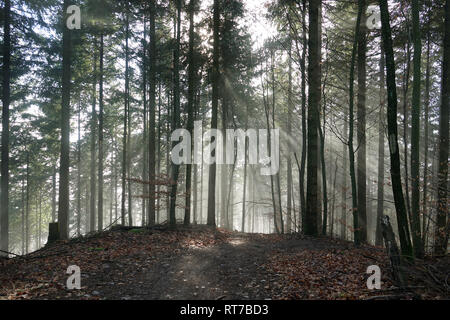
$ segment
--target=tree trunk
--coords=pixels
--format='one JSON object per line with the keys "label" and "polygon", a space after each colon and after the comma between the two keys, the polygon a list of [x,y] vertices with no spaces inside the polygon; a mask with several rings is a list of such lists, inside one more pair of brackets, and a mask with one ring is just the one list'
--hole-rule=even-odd
{"label": "tree trunk", "polygon": [[[180,57],[181,15],[181,0],[177,0],[176,3],[177,18],[176,27],[176,43],[174,51],[174,69],[173,74],[174,96],[173,103],[172,126],[172,130],[178,129],[180,124]],[[171,178],[170,203],[169,217],[169,221],[171,229],[175,229],[177,221],[176,220],[176,210],[177,188],[179,172],[179,165],[172,163]],[[172,150],[176,145],[175,140],[172,144]]]}
{"label": "tree trunk", "polygon": [[98,216],[97,214],[98,221],[97,223],[98,231],[103,231],[103,166],[104,168],[103,159],[104,156],[103,151],[103,116],[104,111],[103,100],[103,72],[104,40],[103,31],[101,31],[100,38],[100,60],[99,65],[100,63],[99,77],[100,75],[99,84],[99,125],[98,148],[99,156],[98,167]]}
{"label": "tree trunk", "polygon": [[302,219],[302,227],[303,233],[305,228],[306,220],[306,209],[305,188],[304,184],[305,180],[306,159],[307,147],[307,126],[306,119],[307,121],[306,96],[306,66],[307,44],[308,46],[306,31],[306,10],[307,4],[306,0],[303,0],[302,7],[302,37],[303,49],[301,61],[300,61],[302,77],[301,84],[301,99],[302,121],[302,147],[300,168],[299,175],[300,201],[301,213]]}
{"label": "tree trunk", "polygon": [[143,40],[142,58],[143,62],[142,70],[143,80],[142,85],[143,107],[143,157],[142,188],[143,195],[142,200],[142,224],[143,228],[146,224],[147,207],[146,205],[148,201],[147,197],[149,197],[148,188],[148,184],[144,182],[149,179],[148,170],[148,158],[149,154],[148,149],[148,144],[147,130],[148,128],[147,117],[147,57],[146,53],[147,47],[147,35],[146,18],[144,14],[143,25],[143,33],[144,31]]}
{"label": "tree trunk", "polygon": [[381,45],[380,65],[380,106],[379,117],[378,126],[379,124],[378,133],[378,170],[377,193],[377,208],[375,244],[378,246],[382,245],[383,238],[382,237],[381,220],[383,216],[384,206],[384,184],[385,148],[385,126],[384,122],[385,94],[385,64],[384,49]]}
{"label": "tree trunk", "polygon": [[430,61],[430,35],[429,26],[428,24],[427,41],[427,57],[426,72],[425,97],[424,106],[425,110],[424,119],[424,162],[423,185],[423,203],[422,212],[423,216],[422,223],[422,245],[425,247],[427,235],[426,229],[427,219],[429,219],[428,214],[428,178],[429,174],[428,167],[429,141],[429,118],[430,96],[430,82],[431,78],[430,69],[431,64]]}
{"label": "tree trunk", "polygon": [[[62,72],[62,98],[61,121],[61,142],[60,165],[59,203],[58,212],[58,218],[60,237],[63,241],[69,238],[68,230],[69,210],[69,179],[70,157],[70,101],[71,79],[71,55],[72,51],[71,47],[71,32],[64,24],[63,29],[63,49]],[[63,22],[67,21],[68,16],[67,11],[71,1],[69,0],[64,0],[63,9]]]}
{"label": "tree trunk", "polygon": [[53,168],[52,179],[52,202],[51,221],[54,222],[56,221],[56,166],[55,164]]}
{"label": "tree trunk", "polygon": [[96,109],[96,97],[97,75],[97,42],[96,40],[93,48],[94,52],[93,64],[94,64],[93,72],[92,95],[91,127],[90,150],[90,213],[89,221],[90,219],[89,230],[91,232],[95,231],[96,219],[95,220],[96,214],[95,215],[96,209],[96,173],[95,175],[96,167],[96,152],[95,148],[96,142],[97,120]]}
{"label": "tree trunk", "polygon": [[149,159],[148,158],[149,189],[148,218],[147,224],[151,226],[155,224],[155,182],[157,178],[155,174],[156,159],[155,154],[155,128],[156,92],[156,40],[157,42],[156,33],[156,24],[155,20],[156,14],[156,2],[151,0],[150,5],[150,49],[149,54],[150,58],[149,85],[149,133],[148,137]]}
{"label": "tree trunk", "polygon": [[[3,8],[4,22],[3,57],[2,84],[2,126],[1,149],[1,190],[0,235],[0,249],[7,252],[9,248],[9,132],[10,128],[9,124],[10,92],[10,62],[11,50],[10,27],[10,18],[11,10],[10,5],[10,0],[5,0],[4,10]],[[0,253],[0,256],[9,255],[4,253]]]}
{"label": "tree trunk", "polygon": [[[219,48],[219,44],[220,8],[219,0],[214,0],[213,11],[213,58],[212,81],[212,108],[211,129],[217,129],[219,90]],[[216,163],[212,163],[209,168],[208,195],[208,203],[207,224],[214,227],[216,226],[215,217],[215,205],[216,177]],[[215,154],[210,155],[215,157]]]}
{"label": "tree trunk", "polygon": [[291,147],[292,123],[291,124],[293,106],[292,95],[292,45],[291,40],[289,40],[288,63],[288,106],[287,129],[287,137],[288,135],[287,144],[287,201],[286,232],[291,234],[292,224],[292,206],[291,208],[292,200],[292,170]]}
{"label": "tree trunk", "polygon": [[[188,112],[187,129],[192,136],[194,124],[194,114],[195,92],[196,91],[195,84],[196,67],[194,57],[194,18],[196,2],[195,0],[191,0],[189,4],[189,38],[188,61]],[[191,196],[192,168],[192,164],[188,163],[186,166],[186,191],[184,225],[189,225],[191,218]],[[190,147],[192,151],[194,142],[191,138],[191,145]]]}
{"label": "tree trunk", "polygon": [[435,253],[439,255],[447,253],[448,236],[449,232],[448,225],[448,212],[447,205],[448,199],[447,195],[448,175],[448,162],[449,140],[449,118],[450,96],[450,10],[450,0],[447,0],[445,6],[445,34],[443,43],[444,53],[442,69],[442,80],[440,116],[439,136],[440,138],[439,145],[438,194],[437,217]]}
{"label": "tree trunk", "polygon": [[81,105],[79,102],[78,113],[78,130],[77,151],[77,236],[79,237],[81,234],[81,118],[80,120],[81,114]]}
{"label": "tree trunk", "polygon": [[[343,160],[342,164],[343,170],[342,178],[341,193],[341,226],[340,233],[341,239],[346,240],[347,222],[347,188],[348,162],[348,158],[347,160],[348,155],[347,144],[343,144],[343,151],[342,149],[343,156]],[[344,142],[348,137],[348,122],[345,114],[344,123],[344,132],[343,136]]]}
{"label": "tree trunk", "polygon": [[408,23],[407,26],[408,41],[406,45],[406,64],[404,72],[403,89],[403,131],[404,153],[405,189],[405,197],[406,207],[409,219],[411,220],[411,214],[409,192],[409,180],[408,157],[408,95],[410,75],[411,56],[410,43],[410,31]]}
{"label": "tree trunk", "polygon": [[[27,153],[26,158],[26,201],[25,222],[25,253],[28,254],[29,252],[29,212],[30,208],[29,204],[30,190],[30,167],[29,169],[30,164],[29,149],[25,152]],[[58,236],[59,238],[59,233]]]}
{"label": "tree trunk", "polygon": [[129,24],[129,16],[130,12],[129,3],[127,0],[126,7],[126,36],[126,69],[128,69],[127,75],[125,81],[125,94],[127,113],[127,126],[128,130],[127,137],[127,169],[126,169],[128,180],[127,179],[128,197],[128,225],[133,227],[133,215],[132,208],[133,210],[132,197],[132,189],[131,174],[132,156],[131,139],[132,135],[131,118],[130,95],[130,88],[129,65],[129,57],[130,53],[129,46],[129,39],[130,35]]}
{"label": "tree trunk", "polygon": [[357,120],[357,140],[358,144],[357,165],[357,185],[358,191],[357,195],[358,199],[358,217],[360,242],[367,243],[367,233],[366,190],[367,186],[366,167],[366,84],[366,63],[367,41],[367,36],[366,17],[365,12],[367,7],[366,0],[359,0],[359,4],[362,8],[363,12],[361,16],[360,27],[358,41],[358,59],[357,61],[358,69]]}
{"label": "tree trunk", "polygon": [[357,190],[355,168],[355,159],[353,142],[354,130],[354,73],[358,44],[360,37],[361,18],[364,10],[364,0],[359,0],[358,7],[358,14],[356,23],[350,70],[349,97],[349,138],[348,145],[349,151],[350,173],[351,182],[352,200],[353,228],[355,246],[359,246],[361,241],[359,231],[360,226],[359,222]]}
{"label": "tree trunk", "polygon": [[321,58],[319,54],[319,48],[317,44],[321,36],[319,23],[320,19],[319,15],[321,3],[321,0],[310,0],[309,5],[309,43],[308,41],[309,55],[308,71],[309,93],[308,131],[307,135],[308,139],[307,156],[307,182],[306,205],[306,210],[304,231],[306,235],[317,235],[318,231],[317,224],[318,208],[318,152],[318,143],[319,109],[321,97],[320,65]]}
{"label": "tree trunk", "polygon": [[419,15],[419,0],[412,0],[413,31],[414,57],[413,61],[414,65],[413,95],[412,104],[412,117],[411,140],[411,169],[412,189],[411,202],[412,226],[411,230],[415,256],[421,258],[423,257],[424,253],[422,243],[420,220],[420,161],[420,124],[421,74],[421,33]]}
{"label": "tree trunk", "polygon": [[25,185],[24,187],[25,182],[23,177],[22,176],[21,196],[21,243],[21,254],[24,255],[25,253],[25,204]]}
{"label": "tree trunk", "polygon": [[385,50],[387,73],[386,81],[388,96],[388,102],[387,119],[389,142],[390,151],[391,173],[392,186],[396,211],[397,221],[402,254],[412,258],[412,250],[405,204],[402,190],[400,166],[400,159],[398,143],[397,120],[397,92],[395,76],[395,64],[389,14],[387,0],[380,0],[380,8],[382,27],[383,46]]}
{"label": "tree trunk", "polygon": [[127,168],[127,164],[128,156],[127,158],[128,144],[128,137],[127,139],[128,131],[128,91],[129,71],[128,48],[128,14],[127,17],[126,39],[125,60],[125,65],[126,63],[125,72],[125,90],[124,111],[123,126],[124,124],[123,137],[122,165],[122,186],[121,209],[121,222],[122,226],[125,226],[126,210],[125,206],[126,200],[126,184]]}

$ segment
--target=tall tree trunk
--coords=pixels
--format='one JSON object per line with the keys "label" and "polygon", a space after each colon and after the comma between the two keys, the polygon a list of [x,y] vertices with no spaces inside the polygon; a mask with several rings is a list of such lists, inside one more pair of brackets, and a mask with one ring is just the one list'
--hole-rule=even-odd
{"label": "tall tree trunk", "polygon": [[[9,128],[10,88],[10,62],[11,50],[10,27],[10,18],[11,10],[10,5],[10,0],[5,0],[4,10],[3,8],[4,22],[3,57],[2,84],[2,126],[1,149],[1,192],[0,233],[0,249],[4,251],[8,251],[9,245]],[[7,255],[6,253],[0,253],[0,256]]]}
{"label": "tall tree trunk", "polygon": [[410,76],[411,57],[410,40],[410,33],[409,24],[407,24],[408,41],[406,45],[406,60],[404,72],[403,89],[403,133],[404,151],[404,155],[405,187],[405,197],[406,207],[409,219],[411,220],[411,213],[409,193],[409,180],[408,157],[408,95]]}
{"label": "tall tree trunk", "polygon": [[302,121],[302,144],[301,159],[299,175],[300,201],[302,220],[302,227],[303,233],[305,228],[306,220],[306,207],[305,188],[304,184],[305,180],[306,158],[307,148],[307,113],[306,104],[307,100],[306,93],[306,66],[307,44],[308,46],[306,31],[306,15],[307,1],[303,0],[302,7],[302,41],[303,49],[301,61],[300,61],[302,77],[301,84],[301,99]]}
{"label": "tall tree trunk", "polygon": [[98,159],[99,157],[98,164],[98,216],[97,214],[98,221],[97,223],[98,231],[102,231],[103,229],[103,171],[104,166],[103,161],[104,154],[103,153],[103,119],[104,115],[103,96],[103,72],[104,40],[103,31],[101,31],[100,38],[100,52],[99,56],[100,60],[99,65],[100,65],[99,76],[100,77],[99,82],[99,122],[98,145],[98,153],[99,151]]}
{"label": "tall tree trunk", "polygon": [[21,254],[24,255],[25,253],[25,205],[26,207],[25,200],[25,181],[24,177],[22,177],[21,196],[21,243]]}
{"label": "tall tree trunk", "polygon": [[150,58],[149,83],[149,131],[148,138],[149,157],[148,161],[149,187],[148,216],[148,225],[151,226],[155,224],[155,182],[157,178],[155,174],[155,130],[156,90],[156,40],[157,42],[156,33],[156,2],[151,0],[150,5],[150,48],[149,54]]}
{"label": "tall tree trunk", "polygon": [[71,0],[64,0],[63,9],[63,24],[63,45],[62,76],[62,98],[61,121],[61,142],[60,165],[59,203],[58,212],[59,235],[60,239],[65,240],[69,237],[68,231],[69,209],[69,179],[70,157],[70,106],[71,74],[71,33],[65,24],[68,18],[67,9],[70,4]]}
{"label": "tall tree trunk", "polygon": [[[192,136],[194,124],[194,110],[195,90],[196,92],[195,83],[195,77],[196,69],[195,71],[194,50],[194,18],[196,2],[195,0],[191,0],[189,4],[189,38],[188,61],[188,112],[187,129]],[[192,165],[190,160],[186,167],[186,195],[185,208],[184,225],[189,225],[191,218],[191,189]],[[192,151],[194,141],[191,138],[191,145],[190,147]]]}
{"label": "tall tree trunk", "polygon": [[330,235],[333,239],[334,235],[334,230],[335,212],[336,194],[337,173],[338,167],[338,157],[336,157],[335,164],[335,168],[333,182],[333,196],[331,208],[331,212],[330,229]]}
{"label": "tall tree trunk", "polygon": [[[180,124],[180,71],[180,57],[181,15],[181,0],[176,0],[176,14],[177,18],[176,27],[176,43],[174,51],[174,69],[173,74],[174,96],[173,103],[172,126],[172,130],[178,129]],[[172,229],[176,228],[176,208],[177,188],[179,173],[179,166],[173,163],[172,162],[171,178],[170,203],[169,218],[170,226]],[[175,140],[172,144],[172,150],[176,145]]]}
{"label": "tall tree trunk", "polygon": [[91,127],[90,140],[90,200],[89,231],[95,231],[96,219],[96,166],[96,151],[95,147],[96,143],[97,119],[96,108],[96,97],[97,75],[97,42],[96,40],[94,45],[93,72],[92,95]]}
{"label": "tall tree trunk", "polygon": [[286,232],[291,234],[292,224],[292,206],[291,208],[292,200],[292,170],[291,147],[292,123],[291,124],[293,106],[292,95],[292,45],[291,40],[289,40],[288,63],[288,106],[287,129],[287,137],[288,135],[287,144],[287,201]]}
{"label": "tall tree trunk", "polygon": [[366,171],[366,90],[366,63],[367,41],[367,36],[366,17],[365,12],[367,7],[366,0],[359,0],[359,4],[362,8],[363,12],[361,16],[358,44],[358,61],[357,59],[358,68],[357,121],[357,138],[358,144],[357,165],[358,211],[359,233],[361,242],[367,242],[367,228],[366,195],[367,182]]}
{"label": "tall tree trunk", "polygon": [[148,171],[148,158],[149,154],[148,149],[148,141],[147,132],[148,130],[147,115],[147,57],[146,53],[147,47],[147,35],[146,18],[144,14],[143,23],[144,34],[143,37],[143,46],[142,57],[143,63],[142,70],[143,80],[142,85],[143,107],[143,163],[142,182],[143,180],[142,189],[143,194],[142,201],[142,226],[146,226],[146,221],[147,209],[146,205],[148,201],[146,197],[149,197],[148,189],[148,185],[145,181],[149,178]]}
{"label": "tall tree trunk", "polygon": [[376,219],[375,242],[376,246],[381,246],[383,243],[381,220],[383,216],[384,206],[384,188],[385,178],[384,174],[385,158],[385,126],[384,121],[385,113],[384,115],[385,103],[385,64],[384,49],[381,45],[380,65],[380,106],[378,126],[378,170],[377,193],[377,215]]}
{"label": "tall tree trunk", "polygon": [[30,192],[30,161],[29,150],[27,150],[26,153],[26,201],[25,222],[25,253],[28,254],[29,252],[29,212],[30,208],[29,204]]}
{"label": "tall tree trunk", "polygon": [[318,143],[319,109],[321,97],[321,92],[320,87],[321,83],[320,78],[320,64],[321,58],[319,54],[319,48],[317,44],[320,40],[321,35],[319,31],[320,12],[321,0],[310,0],[309,5],[309,40],[308,44],[309,52],[308,75],[309,87],[309,105],[308,120],[307,177],[306,213],[304,231],[306,235],[317,235],[318,231],[317,224],[318,208],[318,154]]}
{"label": "tall tree trunk", "polygon": [[419,15],[419,0],[412,0],[413,32],[414,54],[413,62],[414,66],[413,95],[412,102],[412,117],[411,140],[411,173],[412,185],[411,204],[412,226],[411,230],[415,256],[421,258],[423,257],[424,253],[422,242],[420,219],[420,141],[420,124],[421,74],[421,33]]}
{"label": "tall tree trunk", "polygon": [[450,10],[450,0],[447,0],[445,4],[445,34],[443,43],[444,53],[442,69],[442,80],[440,116],[439,137],[440,137],[439,144],[438,195],[437,218],[435,252],[437,255],[445,254],[447,250],[448,236],[449,232],[448,227],[448,212],[447,205],[448,199],[447,195],[448,175],[448,163],[449,141],[449,118],[450,96]]}
{"label": "tall tree trunk", "polygon": [[[128,140],[127,145],[127,173],[128,181],[127,179],[128,197],[128,225],[131,226],[133,225],[133,215],[132,208],[133,210],[132,197],[132,186],[131,177],[132,155],[131,139],[132,135],[131,117],[130,96],[130,80],[128,71],[125,83],[125,94],[127,113],[127,126],[128,130],[127,137]],[[129,57],[130,53],[129,48],[129,39],[130,35],[129,24],[129,16],[130,12],[129,3],[127,0],[126,7],[126,64],[127,64],[126,68],[129,70]]]}
{"label": "tall tree trunk", "polygon": [[[348,164],[348,155],[347,144],[343,144],[343,151],[342,149],[343,157],[342,165],[343,171],[342,177],[341,194],[341,224],[340,233],[341,239],[346,240],[347,230],[347,186]],[[344,142],[348,137],[348,126],[347,115],[345,115],[344,124],[344,132],[343,136]]]}
{"label": "tall tree trunk", "polygon": [[[161,126],[162,122],[161,117],[162,99],[161,90],[161,82],[159,82],[158,107],[158,122],[159,126],[158,124],[157,147],[157,166],[156,179],[160,179],[161,173]],[[156,223],[160,223],[160,208],[161,198],[160,193],[161,185],[162,184],[158,183],[156,193],[156,202],[157,200],[156,207]]]}
{"label": "tall tree trunk", "polygon": [[[245,147],[244,154],[244,177],[243,192],[242,211],[242,215],[241,232],[245,232],[245,227],[246,207],[247,183],[247,170],[248,160],[247,162],[248,156],[248,141],[246,137],[245,139],[245,144],[244,149]],[[248,128],[248,124],[249,110],[248,105],[247,103],[246,110],[246,116],[245,129],[247,132]]]}
{"label": "tall tree trunk", "polygon": [[[322,227],[321,231],[322,235],[326,235],[327,226],[328,218],[328,194],[326,173],[325,144],[325,121],[324,123],[323,130],[319,123],[319,125],[320,157],[322,181],[322,186],[323,208],[323,218],[321,227]],[[324,111],[324,118],[325,116],[325,109]],[[318,226],[320,227],[320,223]]]}
{"label": "tall tree trunk", "polygon": [[[217,129],[219,90],[219,80],[219,43],[220,9],[219,0],[214,0],[213,11],[213,59],[212,82],[212,108],[211,129]],[[212,163],[209,168],[208,195],[208,203],[207,224],[214,227],[216,226],[215,217],[215,209],[216,205],[215,202],[216,180],[216,163]],[[215,154],[211,155],[215,157]]]}
{"label": "tall tree trunk", "polygon": [[385,50],[387,73],[386,81],[388,96],[388,102],[387,119],[390,154],[392,186],[397,218],[398,232],[400,240],[402,255],[412,257],[412,249],[409,231],[406,209],[404,200],[401,180],[400,161],[398,142],[397,119],[397,92],[395,76],[395,64],[389,14],[387,0],[379,0],[381,17],[383,45]]}
{"label": "tall tree trunk", "polygon": [[[277,202],[278,210],[274,211],[279,213],[274,216],[277,218],[276,225],[279,230],[276,231],[284,235],[283,209],[282,211],[281,194],[280,171],[280,167],[275,176],[277,189]],[[275,67],[275,63],[274,56],[272,51],[271,63],[272,85],[272,113],[271,111],[272,119],[272,125],[273,129],[276,129],[275,117],[276,103],[276,90]],[[271,159],[275,156],[270,151],[269,155]],[[270,142],[268,145],[269,150],[271,150],[272,150]],[[271,134],[269,133],[268,137],[271,142]]]}
{"label": "tall tree trunk", "polygon": [[42,193],[40,189],[39,194],[39,207],[38,224],[38,245],[37,249],[39,249],[41,247],[42,229]]}
{"label": "tall tree trunk", "polygon": [[56,220],[56,166],[55,164],[53,168],[52,179],[52,206],[51,217],[53,224]]}
{"label": "tall tree trunk", "polygon": [[81,234],[81,118],[80,120],[81,114],[81,105],[79,102],[78,113],[78,123],[77,156],[77,236],[79,237]]}
{"label": "tall tree trunk", "polygon": [[122,163],[122,186],[121,209],[121,224],[124,226],[126,222],[126,206],[125,208],[126,200],[126,189],[127,167],[127,162],[128,158],[127,154],[128,150],[128,104],[128,93],[129,71],[129,61],[128,57],[129,53],[128,42],[128,31],[129,33],[128,24],[128,14],[127,12],[126,25],[126,33],[125,64],[126,64],[125,71],[125,89],[124,110],[123,127],[124,125],[123,134],[123,140]]}
{"label": "tall tree trunk", "polygon": [[354,241],[355,245],[359,246],[361,241],[360,236],[360,230],[358,207],[357,188],[355,170],[355,158],[353,142],[354,132],[354,72],[359,39],[360,39],[361,20],[364,10],[364,0],[359,0],[358,7],[358,13],[355,30],[354,39],[351,62],[350,72],[349,95],[349,124],[348,147],[349,151],[350,173],[351,182],[352,200],[353,225]]}
{"label": "tall tree trunk", "polygon": [[430,82],[431,78],[430,69],[431,65],[430,60],[430,25],[428,25],[427,38],[427,56],[425,90],[424,113],[424,163],[423,186],[423,203],[422,212],[423,216],[422,223],[422,238],[423,246],[425,247],[427,235],[426,228],[427,218],[429,222],[428,209],[428,179],[429,173],[428,166],[429,144],[429,118],[430,96]]}

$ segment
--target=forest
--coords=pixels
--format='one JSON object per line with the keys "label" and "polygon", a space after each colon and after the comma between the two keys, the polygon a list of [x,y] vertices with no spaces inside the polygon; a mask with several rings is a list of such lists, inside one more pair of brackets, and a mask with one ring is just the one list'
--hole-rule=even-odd
{"label": "forest", "polygon": [[[212,300],[315,299],[450,299],[448,184],[450,80],[450,0],[1,0],[0,5],[1,160],[0,175],[0,299]],[[381,288],[369,288],[369,265],[381,269]],[[76,290],[68,290],[70,269],[81,275]]]}

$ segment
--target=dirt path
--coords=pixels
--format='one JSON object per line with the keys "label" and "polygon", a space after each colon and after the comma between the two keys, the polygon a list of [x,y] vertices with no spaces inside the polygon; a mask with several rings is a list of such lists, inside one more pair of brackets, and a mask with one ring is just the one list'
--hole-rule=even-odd
{"label": "dirt path", "polygon": [[142,270],[128,279],[126,274],[117,287],[98,285],[93,292],[107,299],[187,299],[191,300],[216,299],[267,299],[271,297],[270,285],[277,277],[267,272],[263,266],[272,250],[276,247],[280,248],[280,243],[275,244],[265,240],[240,234],[231,236],[228,241],[215,246],[207,247],[191,247],[174,254],[168,254],[160,257],[155,261],[151,261],[138,267]]}

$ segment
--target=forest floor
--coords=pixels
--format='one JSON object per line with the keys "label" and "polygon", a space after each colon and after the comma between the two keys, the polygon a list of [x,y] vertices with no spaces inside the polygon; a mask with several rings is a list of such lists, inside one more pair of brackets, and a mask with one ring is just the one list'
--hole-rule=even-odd
{"label": "forest floor", "polygon": [[[418,262],[409,274],[409,290],[399,290],[391,284],[389,261],[383,248],[368,246],[357,248],[351,243],[327,238],[309,238],[298,235],[274,235],[246,234],[221,230],[213,230],[204,226],[193,226],[188,228],[180,226],[177,231],[158,229],[127,229],[115,230],[55,243],[30,254],[0,261],[0,299],[92,299],[96,300],[173,299],[199,300],[236,299],[377,299],[412,299],[449,299],[448,280],[450,261],[448,256],[438,259],[430,259]],[[382,280],[381,290],[368,290],[366,283],[367,277],[366,270],[369,265],[377,265],[381,268]],[[81,290],[66,290],[67,268],[71,265],[78,265],[81,271]]]}

